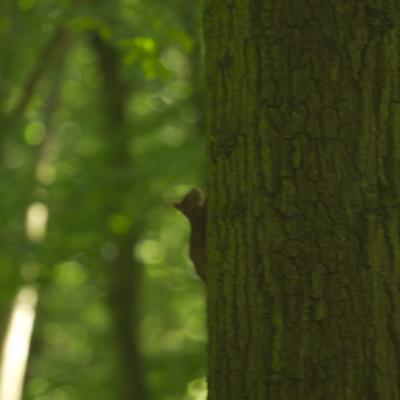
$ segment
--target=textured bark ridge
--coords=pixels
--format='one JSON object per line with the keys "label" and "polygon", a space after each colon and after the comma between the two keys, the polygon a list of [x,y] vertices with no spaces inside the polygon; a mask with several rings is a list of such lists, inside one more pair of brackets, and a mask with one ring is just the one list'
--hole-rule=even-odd
{"label": "textured bark ridge", "polygon": [[207,289],[209,340],[209,400],[400,400],[400,32],[400,1],[334,0],[293,1],[289,0],[204,0],[204,18],[208,154]]}
{"label": "textured bark ridge", "polygon": [[199,189],[193,187],[182,199],[179,203],[173,203],[174,207],[184,214],[188,218],[191,227],[190,244],[190,257],[195,267],[198,276],[206,283],[206,203]]}

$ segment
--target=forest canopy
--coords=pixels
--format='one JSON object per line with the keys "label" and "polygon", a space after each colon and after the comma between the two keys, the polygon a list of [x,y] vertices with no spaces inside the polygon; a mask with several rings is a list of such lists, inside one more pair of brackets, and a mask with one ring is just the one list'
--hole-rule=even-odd
{"label": "forest canopy", "polygon": [[[1,386],[10,400],[20,399],[16,382],[27,371],[21,389],[25,400],[112,399],[205,400],[205,300],[203,284],[196,275],[188,257],[189,224],[171,205],[194,186],[203,187],[204,144],[202,115],[200,6],[197,2],[146,0],[91,1],[87,0],[10,0],[0,2],[0,180],[3,193],[0,200],[0,335],[3,344]],[[26,341],[30,342],[25,361],[20,357],[21,372],[15,372],[12,356]],[[13,321],[26,314],[30,316],[33,329],[16,330],[10,337]]]}

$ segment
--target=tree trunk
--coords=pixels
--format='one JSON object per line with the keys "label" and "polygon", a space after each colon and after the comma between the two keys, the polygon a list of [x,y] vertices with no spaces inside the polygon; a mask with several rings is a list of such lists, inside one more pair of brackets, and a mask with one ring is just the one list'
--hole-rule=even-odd
{"label": "tree trunk", "polygon": [[400,284],[399,208],[400,110],[399,75],[400,8],[397,1],[372,2],[364,0],[310,1],[304,2],[260,0],[205,0],[207,129],[209,141],[208,178],[208,293],[210,346],[209,351],[209,400],[283,399],[400,400]]}
{"label": "tree trunk", "polygon": [[[121,400],[141,400],[146,398],[142,369],[143,370],[138,347],[137,334],[139,295],[141,280],[140,265],[132,258],[132,250],[139,234],[140,228],[130,228],[125,234],[111,235],[109,231],[103,235],[116,246],[118,253],[107,265],[108,301],[113,319],[115,342],[120,363]],[[130,181],[126,178],[128,171],[133,167],[129,150],[129,138],[127,122],[126,105],[130,92],[130,82],[121,77],[120,54],[97,34],[93,34],[92,39],[93,48],[97,53],[99,61],[99,66],[103,76],[104,100],[104,112],[106,116],[104,124],[104,135],[106,145],[104,149],[105,171],[111,171],[112,179],[104,179],[104,185],[111,188],[111,195],[103,201],[104,205],[101,221],[107,220],[112,214],[127,213],[126,209],[127,197],[131,196]]]}

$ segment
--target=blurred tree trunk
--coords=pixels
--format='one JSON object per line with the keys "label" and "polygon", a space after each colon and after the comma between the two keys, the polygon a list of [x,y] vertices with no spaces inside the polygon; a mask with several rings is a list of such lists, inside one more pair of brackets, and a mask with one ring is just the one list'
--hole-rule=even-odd
{"label": "blurred tree trunk", "polygon": [[[16,56],[12,38],[16,31],[16,20],[18,19],[16,5],[10,3],[10,21],[9,30],[1,42],[0,51],[0,172],[0,184],[8,194],[0,200],[0,218],[2,225],[0,235],[0,242],[3,249],[2,253],[3,259],[0,267],[3,271],[0,280],[6,278],[5,288],[0,296],[0,345],[3,341],[5,332],[12,308],[14,299],[20,286],[24,284],[20,271],[21,265],[29,257],[26,252],[17,254],[7,255],[7,250],[17,243],[27,243],[23,229],[18,230],[17,236],[12,239],[9,230],[13,219],[18,220],[23,227],[27,207],[31,199],[33,189],[37,184],[34,175],[36,165],[28,165],[26,173],[21,175],[18,180],[12,180],[13,185],[10,189],[10,178],[4,160],[4,155],[9,152],[13,144],[19,141],[20,132],[24,123],[24,114],[33,97],[37,93],[38,87],[44,77],[52,73],[50,67],[52,63],[57,62],[59,67],[63,64],[69,43],[69,34],[66,28],[60,27],[56,28],[41,49],[24,83],[14,107],[9,111],[6,106],[12,96],[12,88],[17,82],[8,81],[10,70],[16,67]],[[44,111],[45,118],[51,118],[57,102],[46,105],[51,109]],[[14,203],[9,201],[9,197],[15,196],[15,191],[19,194],[18,201]],[[40,158],[42,145],[38,149],[37,158]],[[32,163],[36,164],[36,157],[31,157],[35,160]],[[54,85],[53,90],[58,90]]]}
{"label": "blurred tree trunk", "polygon": [[[115,255],[108,259],[108,276],[109,304],[114,322],[116,346],[121,364],[121,374],[124,400],[141,400],[145,398],[141,364],[137,344],[137,334],[138,308],[140,281],[141,276],[138,263],[133,258],[133,248],[139,233],[137,220],[135,226],[125,233],[118,235],[105,234],[116,250]],[[120,57],[117,51],[97,34],[92,37],[93,47],[98,56],[99,66],[103,76],[104,97],[105,101],[104,110],[105,159],[107,164],[103,171],[108,178],[104,180],[104,192],[109,194],[105,200],[103,221],[109,221],[112,215],[123,214],[126,201],[131,194],[130,188],[129,173],[132,167],[129,149],[130,143],[126,123],[126,114],[125,109],[127,100],[130,93],[130,83],[120,76]]]}
{"label": "blurred tree trunk", "polygon": [[400,219],[399,205],[400,117],[400,9],[396,1],[374,3],[365,1],[307,2],[248,0],[238,2],[205,0],[207,124],[209,147],[208,292],[210,349],[209,356],[209,400],[280,399],[290,400],[335,399],[345,400],[400,399],[400,254],[399,241]]}

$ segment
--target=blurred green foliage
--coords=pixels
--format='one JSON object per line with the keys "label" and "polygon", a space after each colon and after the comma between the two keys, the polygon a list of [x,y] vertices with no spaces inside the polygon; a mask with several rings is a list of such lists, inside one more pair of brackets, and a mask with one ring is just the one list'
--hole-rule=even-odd
{"label": "blurred green foliage", "polygon": [[[38,288],[39,303],[26,380],[24,400],[132,399],[128,388],[136,378],[142,390],[139,400],[205,400],[205,298],[204,289],[187,257],[188,223],[169,205],[194,185],[203,186],[204,139],[202,135],[200,16],[200,2],[145,0],[7,0],[0,3],[0,181],[4,193],[0,201],[0,335],[4,335],[13,300],[19,288],[28,284]],[[29,220],[31,213],[37,224],[46,225],[42,235]],[[45,213],[40,223],[40,209]]]}

